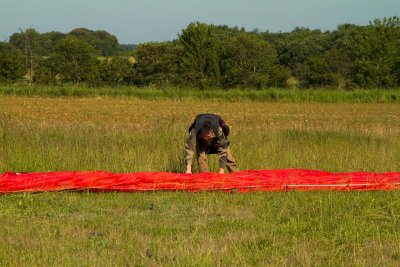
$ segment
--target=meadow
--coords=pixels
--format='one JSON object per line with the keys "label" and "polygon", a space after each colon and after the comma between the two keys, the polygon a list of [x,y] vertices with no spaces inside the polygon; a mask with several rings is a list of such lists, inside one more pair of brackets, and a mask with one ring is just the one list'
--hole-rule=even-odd
{"label": "meadow", "polygon": [[[0,265],[5,266],[38,265],[119,265],[133,266],[166,265],[199,266],[230,265],[374,265],[396,266],[400,261],[400,191],[386,192],[301,192],[240,194],[218,192],[188,193],[180,192],[122,193],[61,192],[53,193],[0,195]],[[188,128],[197,113],[209,112],[221,114],[233,130],[230,136],[231,147],[241,169],[269,169],[292,168],[318,169],[329,171],[400,171],[400,107],[396,98],[377,93],[375,100],[346,99],[342,95],[334,101],[308,101],[287,98],[272,102],[247,98],[243,100],[199,97],[151,97],[96,95],[61,97],[53,95],[3,93],[0,99],[0,172],[11,171],[19,172],[77,170],[104,170],[116,172],[160,171],[183,172],[183,146]],[[213,171],[217,170],[217,157],[211,157],[210,162]]]}
{"label": "meadow", "polygon": [[395,88],[391,89],[356,89],[346,90],[323,88],[312,88],[308,89],[290,88],[241,89],[237,88],[228,89],[224,90],[219,88],[208,88],[201,90],[189,87],[187,88],[147,86],[146,87],[118,86],[90,87],[83,85],[67,85],[49,86],[37,85],[31,86],[22,84],[10,85],[0,84],[0,95],[29,96],[58,97],[70,96],[77,97],[127,97],[146,100],[163,100],[167,99],[182,100],[194,100],[236,102],[254,101],[261,102],[312,102],[335,103],[400,103],[400,90]]}

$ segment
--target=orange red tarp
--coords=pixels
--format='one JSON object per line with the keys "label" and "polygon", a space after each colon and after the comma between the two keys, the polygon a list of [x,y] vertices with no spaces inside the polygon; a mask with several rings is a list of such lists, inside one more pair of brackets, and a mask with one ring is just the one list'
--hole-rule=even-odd
{"label": "orange red tarp", "polygon": [[112,173],[101,171],[75,172],[52,172],[18,173],[7,172],[0,175],[0,193],[54,191],[67,190],[114,191],[141,192],[139,191],[188,191],[192,192],[203,191],[234,191],[243,192],[260,191],[321,190],[340,190],[344,191],[355,190],[392,190],[400,188],[400,172],[375,173],[371,172],[356,172],[336,173],[314,170],[292,169],[283,169],[279,170],[249,170],[228,174],[207,173],[187,174],[163,172]]}

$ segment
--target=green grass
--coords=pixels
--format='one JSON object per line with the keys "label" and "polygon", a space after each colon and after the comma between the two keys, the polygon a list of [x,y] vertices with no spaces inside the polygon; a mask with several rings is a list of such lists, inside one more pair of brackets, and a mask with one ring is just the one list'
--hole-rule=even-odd
{"label": "green grass", "polygon": [[[183,144],[185,137],[185,132],[171,124],[152,133],[121,129],[108,132],[96,127],[82,127],[78,129],[65,129],[5,128],[1,129],[3,155],[0,159],[0,172],[9,171],[17,172],[79,170],[104,170],[116,172],[159,171],[183,172],[185,167],[183,160]],[[397,136],[381,137],[370,134],[326,131],[313,132],[296,130],[288,130],[270,133],[265,133],[261,131],[243,130],[240,135],[233,133],[230,139],[232,143],[231,147],[241,169],[262,169],[295,168],[318,169],[329,171],[357,171],[361,170],[382,172],[400,170],[400,141]],[[218,165],[216,156],[210,156],[210,166],[214,172]]]}
{"label": "green grass", "polygon": [[274,88],[258,90],[252,89],[232,89],[228,90],[214,89],[201,90],[190,88],[167,88],[147,87],[143,88],[129,87],[96,87],[74,86],[46,86],[0,85],[0,95],[44,96],[49,97],[71,96],[80,97],[94,97],[98,96],[125,97],[130,97],[149,100],[167,99],[190,100],[227,101],[235,102],[240,101],[286,102],[313,102],[336,103],[340,102],[349,103],[400,103],[400,89],[395,89],[386,90],[382,89],[359,89],[349,90],[317,89],[288,89]]}
{"label": "green grass", "polygon": [[177,265],[184,266],[302,265],[396,266],[400,260],[400,197],[400,191],[387,192],[308,192],[235,194],[217,193],[180,193],[166,192],[139,194],[117,193],[76,193],[72,192],[6,195],[0,197],[0,265],[5,266],[78,266],[82,265],[121,266]]}
{"label": "green grass", "polygon": [[[115,193],[68,192],[0,195],[0,266],[159,266],[219,266],[311,265],[398,266],[400,259],[400,191],[380,192],[331,192],[231,193],[215,192],[187,193],[183,192]],[[333,171],[400,171],[400,116],[398,104],[354,104],[219,102],[180,100],[140,100],[127,98],[55,98],[0,96],[0,111],[0,172],[11,171],[102,170],[118,172],[157,171],[184,171],[183,146],[187,128],[196,114],[203,111],[221,113],[232,126],[232,151],[242,169],[306,168]],[[211,157],[211,169],[217,171],[217,157]]]}

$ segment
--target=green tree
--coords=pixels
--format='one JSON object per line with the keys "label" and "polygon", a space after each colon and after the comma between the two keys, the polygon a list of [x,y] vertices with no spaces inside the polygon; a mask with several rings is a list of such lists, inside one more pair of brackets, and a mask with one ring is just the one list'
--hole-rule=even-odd
{"label": "green tree", "polygon": [[20,33],[14,33],[10,38],[10,43],[16,47],[20,49],[25,58],[25,67],[28,74],[28,78],[32,84],[34,77],[35,70],[37,66],[37,60],[43,52],[43,47],[42,49],[40,38],[40,34],[34,29],[31,28],[26,30],[20,30]]}
{"label": "green tree", "polygon": [[20,50],[23,54],[29,53],[25,50],[31,50],[37,54],[41,54],[42,52],[40,33],[35,30],[36,29],[31,28],[24,30],[20,29],[20,32],[12,34],[10,37],[9,43]]}
{"label": "green tree", "polygon": [[354,73],[354,61],[348,51],[334,47],[326,51],[322,56],[316,57],[318,56],[311,57],[305,61],[302,65],[298,67],[298,76],[302,87],[322,87],[345,88],[354,87],[355,85],[352,81],[352,76]]}
{"label": "green tree", "polygon": [[128,58],[118,57],[108,58],[100,63],[98,68],[99,70],[99,78],[98,85],[133,85],[135,81],[136,77],[136,71],[134,63],[130,62]]}
{"label": "green tree", "polygon": [[364,29],[362,37],[358,44],[357,57],[355,62],[357,70],[357,82],[364,87],[392,87],[396,85],[396,77],[393,71],[396,65],[397,54],[400,35],[400,22],[399,18],[395,17],[390,19],[385,18],[382,20],[377,19]]}
{"label": "green tree", "polygon": [[22,78],[25,73],[24,60],[22,53],[17,49],[8,43],[0,42],[0,82],[14,82]]}
{"label": "green tree", "polygon": [[396,87],[400,87],[400,39],[399,37],[398,45],[396,51],[394,51],[394,56],[393,65],[392,74],[394,75],[396,84]]}
{"label": "green tree", "polygon": [[324,58],[320,57],[311,57],[304,62],[304,64],[299,67],[298,72],[298,76],[300,79],[302,87],[328,87],[333,86],[334,82],[332,72],[330,71],[330,67]]}
{"label": "green tree", "polygon": [[[282,86],[288,77],[287,72],[285,72],[283,68],[279,66],[278,61],[277,52],[271,45],[254,34],[243,32],[239,32],[233,37],[226,42],[221,58],[222,71],[223,75],[223,83],[225,87],[233,87],[237,86],[244,87],[255,87],[259,88],[278,84]],[[280,71],[284,73],[283,77],[279,75]]]}
{"label": "green tree", "polygon": [[38,66],[36,70],[34,78],[34,82],[37,84],[52,85],[56,85],[62,82],[61,81],[57,79],[57,67],[56,62],[53,61],[54,59],[55,58],[50,56],[49,58],[45,57],[41,58],[38,62]]}
{"label": "green tree", "polygon": [[398,59],[400,34],[400,26],[399,18],[395,17],[392,18],[376,19],[367,26],[360,26],[349,24],[340,25],[334,33],[334,40],[332,44],[332,49],[337,49],[342,56],[341,60],[337,60],[337,65],[341,66],[345,65],[347,76],[347,80],[351,80],[351,84],[362,87],[392,87],[398,85],[397,76],[394,70],[396,69],[396,59]]}
{"label": "green tree", "polygon": [[60,32],[54,31],[51,32],[43,33],[40,35],[40,40],[43,51],[42,55],[49,55],[53,52],[54,52],[56,44],[62,39],[65,38],[66,34]]}
{"label": "green tree", "polygon": [[183,52],[183,50],[181,46],[175,42],[164,42],[162,43],[148,43],[139,45],[137,49],[137,61],[138,83],[144,85],[154,84],[159,85],[177,85],[181,82],[179,72],[179,60]]}
{"label": "green tree", "polygon": [[187,83],[201,88],[213,86],[219,87],[221,86],[221,82],[219,62],[219,55],[220,47],[215,35],[216,31],[215,26],[197,22],[189,24],[187,28],[183,30],[179,37],[179,43],[183,48],[183,52],[180,58],[180,69],[183,78]]}
{"label": "green tree", "polygon": [[90,44],[74,36],[68,36],[59,41],[55,48],[55,50],[48,60],[53,64],[54,72],[58,75],[61,82],[77,84],[80,83],[86,83],[91,84],[96,82],[98,78],[98,61],[96,57],[95,50]]}
{"label": "green tree", "polygon": [[296,27],[293,31],[286,33],[262,33],[260,34],[262,38],[270,42],[277,50],[280,64],[290,69],[294,76],[299,76],[299,71],[302,66],[309,58],[316,57],[320,57],[323,55],[330,40],[330,32],[322,32],[319,30],[311,30],[307,28]]}
{"label": "green tree", "polygon": [[95,31],[89,30],[85,28],[79,28],[72,30],[69,34],[79,38],[85,41],[91,45],[97,50],[99,51],[101,55],[106,56],[111,56],[117,54],[120,50],[120,46],[116,37],[108,32],[101,30]]}

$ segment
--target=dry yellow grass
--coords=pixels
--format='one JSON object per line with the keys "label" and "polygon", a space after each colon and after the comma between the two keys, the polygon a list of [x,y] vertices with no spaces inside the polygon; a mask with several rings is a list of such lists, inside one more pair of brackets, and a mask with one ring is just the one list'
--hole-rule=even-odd
{"label": "dry yellow grass", "polygon": [[189,126],[196,114],[207,112],[220,114],[237,131],[250,129],[266,131],[293,130],[340,130],[379,134],[400,134],[400,109],[399,104],[373,104],[369,103],[355,104],[298,103],[239,103],[221,102],[160,100],[154,101],[113,98],[39,98],[3,96],[0,99],[0,119],[9,123],[26,126],[49,127],[88,125],[101,125],[106,128],[151,129],[157,128],[172,121],[181,127]]}

